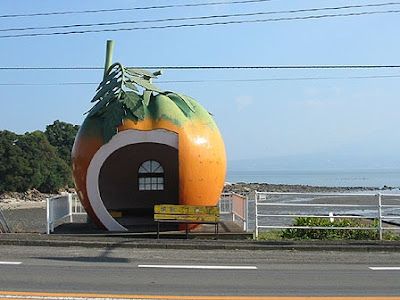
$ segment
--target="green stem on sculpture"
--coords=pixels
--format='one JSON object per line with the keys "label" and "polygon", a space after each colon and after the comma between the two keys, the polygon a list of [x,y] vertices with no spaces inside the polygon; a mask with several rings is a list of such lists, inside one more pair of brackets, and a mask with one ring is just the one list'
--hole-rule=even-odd
{"label": "green stem on sculpture", "polygon": [[103,79],[104,78],[108,75],[108,69],[110,68],[112,61],[113,54],[114,42],[113,40],[109,40],[107,41],[106,52],[106,56],[105,63]]}

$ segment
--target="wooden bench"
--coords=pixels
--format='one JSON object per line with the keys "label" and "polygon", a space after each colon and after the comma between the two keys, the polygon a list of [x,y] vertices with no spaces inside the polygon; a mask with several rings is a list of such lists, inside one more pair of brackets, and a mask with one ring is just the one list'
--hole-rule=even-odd
{"label": "wooden bench", "polygon": [[185,224],[186,234],[186,238],[188,238],[190,224],[211,224],[215,225],[215,234],[218,238],[218,228],[220,220],[219,207],[215,206],[201,206],[179,205],[162,205],[154,205],[154,219],[157,223],[157,239],[159,238],[160,230],[160,223],[166,222],[173,223],[180,223]]}

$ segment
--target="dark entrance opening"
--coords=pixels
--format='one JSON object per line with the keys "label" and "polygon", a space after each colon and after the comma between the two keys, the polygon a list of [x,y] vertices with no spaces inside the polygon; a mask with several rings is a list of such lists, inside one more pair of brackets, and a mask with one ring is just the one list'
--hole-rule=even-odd
{"label": "dark entrance opening", "polygon": [[99,186],[100,196],[104,205],[109,212],[119,223],[130,231],[135,232],[155,231],[154,215],[153,210],[155,204],[179,204],[179,173],[178,150],[173,147],[167,145],[155,143],[138,143],[125,146],[115,151],[106,159],[101,168],[98,182]]}

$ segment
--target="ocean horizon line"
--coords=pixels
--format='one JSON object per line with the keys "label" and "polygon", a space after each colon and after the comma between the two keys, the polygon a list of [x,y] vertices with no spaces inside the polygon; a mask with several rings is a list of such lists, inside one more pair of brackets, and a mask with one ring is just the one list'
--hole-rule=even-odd
{"label": "ocean horizon line", "polygon": [[391,169],[336,169],[316,170],[318,169],[306,170],[300,170],[296,169],[288,170],[251,170],[233,171],[228,169],[225,181],[232,183],[242,182],[245,183],[262,183],[275,184],[298,185],[323,186],[330,187],[374,187],[379,188],[383,187],[400,188],[400,169]]}

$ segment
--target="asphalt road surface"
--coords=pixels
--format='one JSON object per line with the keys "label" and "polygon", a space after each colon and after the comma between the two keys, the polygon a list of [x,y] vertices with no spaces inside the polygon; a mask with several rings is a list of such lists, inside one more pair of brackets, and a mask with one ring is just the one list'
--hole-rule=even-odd
{"label": "asphalt road surface", "polygon": [[[336,296],[376,296],[400,298],[400,253],[369,252],[345,252],[261,251],[227,250],[185,250],[89,248],[75,247],[48,247],[0,246],[0,299],[25,299],[21,296],[10,296],[10,292],[71,293],[126,295],[165,295],[164,299],[191,299],[195,296],[242,296],[249,299],[256,296]],[[47,298],[35,297],[39,300]]]}

